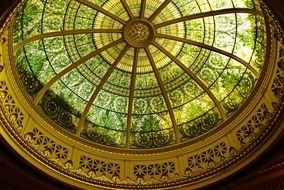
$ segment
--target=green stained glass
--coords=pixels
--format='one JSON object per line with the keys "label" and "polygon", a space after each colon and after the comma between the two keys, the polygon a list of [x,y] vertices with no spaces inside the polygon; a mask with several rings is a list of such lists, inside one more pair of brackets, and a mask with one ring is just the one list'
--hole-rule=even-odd
{"label": "green stained glass", "polygon": [[258,2],[253,0],[171,0],[163,8],[164,0],[127,0],[123,2],[119,0],[29,0],[22,3],[16,16],[12,34],[13,36],[15,63],[24,86],[34,101],[51,120],[71,133],[95,143],[118,148],[139,149],[159,148],[185,142],[200,136],[228,120],[242,105],[250,95],[260,77],[266,54],[266,25]]}

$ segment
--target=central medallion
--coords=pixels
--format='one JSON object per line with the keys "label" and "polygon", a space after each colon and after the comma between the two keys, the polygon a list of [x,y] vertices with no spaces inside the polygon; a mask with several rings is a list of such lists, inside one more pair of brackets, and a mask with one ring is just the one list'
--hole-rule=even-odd
{"label": "central medallion", "polygon": [[152,24],[145,20],[139,19],[140,20],[136,19],[138,20],[133,20],[128,22],[125,27],[124,30],[124,37],[127,43],[132,46],[138,48],[145,47],[149,45],[154,39],[155,35],[155,31],[153,26],[152,25]]}

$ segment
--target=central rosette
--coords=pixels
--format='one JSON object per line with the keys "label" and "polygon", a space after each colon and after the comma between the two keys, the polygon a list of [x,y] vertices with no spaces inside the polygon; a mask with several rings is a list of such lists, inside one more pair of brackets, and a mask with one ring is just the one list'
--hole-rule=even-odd
{"label": "central rosette", "polygon": [[153,28],[152,24],[145,20],[132,20],[127,23],[124,29],[124,38],[125,38],[127,43],[132,46],[135,47],[145,47],[149,45],[153,40],[155,35],[154,26]]}
{"label": "central rosette", "polygon": [[144,41],[148,39],[150,34],[149,29],[144,23],[137,23],[132,25],[129,31],[129,36],[130,34],[129,38],[133,41],[136,42],[140,42]]}

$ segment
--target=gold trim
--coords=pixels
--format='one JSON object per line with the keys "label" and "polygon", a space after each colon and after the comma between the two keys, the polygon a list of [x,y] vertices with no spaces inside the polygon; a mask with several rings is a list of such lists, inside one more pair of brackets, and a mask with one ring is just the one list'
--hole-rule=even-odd
{"label": "gold trim", "polygon": [[155,37],[155,32],[154,28],[152,24],[146,20],[140,19],[136,19],[128,22],[124,28],[124,32],[123,35],[126,42],[133,47],[138,48],[146,47],[152,43]]}
{"label": "gold trim", "polygon": [[139,50],[138,48],[135,48],[134,58],[133,62],[132,71],[131,80],[129,96],[128,111],[127,119],[126,140],[126,148],[129,149],[130,149],[131,131],[131,121],[133,109],[133,105],[134,95],[136,79],[137,67],[138,60]]}
{"label": "gold trim", "polygon": [[176,120],[173,111],[172,106],[170,102],[170,100],[167,94],[167,92],[164,86],[164,84],[157,68],[154,61],[151,53],[148,47],[146,47],[145,50],[149,60],[152,67],[157,81],[160,87],[162,94],[163,97],[166,104],[167,108],[169,112],[170,117],[172,124],[172,126],[174,129],[176,141],[178,143],[180,143],[180,137],[179,130],[177,126]]}
{"label": "gold trim", "polygon": [[125,23],[127,22],[113,14],[99,6],[87,0],[74,0],[77,2],[91,8],[108,16],[121,23],[122,24],[127,24]]}
{"label": "gold trim", "polygon": [[188,69],[185,66],[185,65],[165,49],[158,44],[159,43],[153,42],[153,46],[154,45],[161,51],[165,54],[179,66],[184,72],[190,76],[190,78],[194,80],[205,92],[211,99],[214,103],[215,105],[218,109],[220,113],[223,120],[225,121],[227,118],[225,111],[218,101],[217,99],[211,91],[207,87],[201,79],[200,79],[193,73]]}
{"label": "gold trim", "polygon": [[47,90],[57,81],[63,76],[69,72],[85,62],[90,59],[99,54],[107,49],[116,45],[124,41],[122,40],[124,39],[119,39],[103,47],[96,50],[81,58],[81,59],[70,65],[64,69],[46,83],[44,87],[40,90],[35,99],[35,104],[38,104],[44,95]]}
{"label": "gold trim", "polygon": [[[235,114],[234,121],[230,118],[226,121],[231,123],[224,129],[220,128],[223,124],[210,132],[215,134],[207,134],[195,141],[194,147],[184,143],[166,148],[142,152],[103,148],[94,144],[86,144],[62,130],[54,130],[55,127],[50,125],[33,102],[24,92],[20,84],[16,84],[20,79],[13,75],[16,71],[13,64],[12,40],[8,38],[7,43],[0,44],[0,51],[3,52],[4,70],[0,73],[1,79],[7,81],[7,88],[0,90],[0,119],[1,126],[0,132],[7,142],[22,156],[36,167],[59,180],[67,182],[81,188],[88,189],[92,188],[101,189],[105,188],[112,189],[122,188],[126,189],[151,188],[166,188],[179,189],[197,188],[217,181],[239,170],[250,163],[268,148],[283,131],[283,124],[278,127],[278,121],[283,115],[283,94],[277,95],[272,88],[283,88],[283,83],[275,83],[284,75],[284,71],[276,65],[283,57],[278,51],[279,43],[275,38],[271,39],[270,31],[275,29],[267,26],[267,54],[264,66],[257,85],[248,100]],[[111,160],[115,160],[122,170],[120,176],[106,177],[98,177],[95,172],[86,168],[81,170],[79,154],[96,161],[108,160],[103,164],[109,164]],[[58,145],[64,145],[68,150],[69,159],[54,159],[48,149],[42,149],[37,144],[33,145],[33,137],[29,134],[35,128],[39,128],[43,135]],[[173,163],[175,169],[165,175],[153,175],[154,180],[146,180],[134,174],[133,167],[147,167],[141,172],[148,171],[155,172],[151,167],[164,167]],[[202,156],[207,153],[212,154],[215,162],[206,162],[207,166],[200,172],[188,167],[189,158]],[[15,114],[15,110],[21,110],[26,122],[21,129],[15,123],[18,118]],[[3,102],[4,98],[9,98],[18,108],[11,111],[9,102]],[[262,125],[252,125],[257,117]],[[243,141],[237,136],[240,132],[244,133]],[[128,49],[127,45],[121,55],[121,59]],[[266,24],[274,21],[270,20],[265,16]],[[132,87],[135,83],[135,76],[132,76]],[[135,48],[135,55],[138,55],[138,48]],[[273,106],[270,97],[275,100]],[[206,138],[206,142],[201,142],[202,138]],[[108,79],[107,73],[103,81]],[[273,48],[269,49],[271,42]],[[6,31],[4,38],[8,36]],[[47,143],[42,146],[49,146]],[[247,127],[251,128],[246,131]]]}
{"label": "gold trim", "polygon": [[203,48],[213,51],[220,54],[224,55],[233,59],[237,61],[245,66],[250,69],[255,76],[258,77],[259,77],[260,74],[259,73],[254,67],[239,57],[233,54],[218,48],[205,44],[188,39],[178,38],[180,37],[171,36],[162,34],[158,34],[155,36],[159,37],[182,42],[197,46]]}
{"label": "gold trim", "polygon": [[236,13],[244,13],[256,15],[262,16],[262,12],[258,10],[256,10],[245,8],[228,8],[230,9],[225,9],[213,11],[201,13],[199,13],[187,16],[175,19],[168,21],[162,22],[164,23],[156,24],[155,27],[156,29],[162,27],[177,23],[200,18],[214,16],[225,14]]}
{"label": "gold trim", "polygon": [[39,40],[39,39],[48,38],[60,36],[71,35],[85,34],[100,33],[122,33],[123,31],[119,29],[75,29],[75,30],[52,32],[39,34],[26,39],[18,43],[14,46],[14,52],[16,52],[22,47],[28,44],[29,43]]}
{"label": "gold trim", "polygon": [[127,0],[121,0],[121,2],[128,15],[131,21],[132,19],[133,21],[134,17],[126,1]]}
{"label": "gold trim", "polygon": [[141,19],[145,18],[144,17],[145,12],[146,0],[141,0],[140,8],[139,17]]}
{"label": "gold trim", "polygon": [[171,0],[166,0],[158,7],[157,11],[156,9],[155,11],[150,17],[148,20],[150,21],[148,22],[152,22],[162,11],[165,7],[167,7],[168,4],[171,3]]}
{"label": "gold trim", "polygon": [[[189,146],[195,143],[196,144],[207,139],[211,138],[211,136],[217,132],[224,134],[219,131],[221,131],[232,122],[232,127],[241,120],[239,116],[248,114],[253,106],[248,104],[250,102],[255,102],[259,100],[262,95],[256,92],[265,91],[267,84],[263,85],[261,81],[269,81],[264,78],[270,75],[265,75],[269,62],[269,57],[267,57],[259,79],[255,87],[246,101],[236,112],[236,113],[224,122],[215,128],[199,137],[180,144],[181,145],[174,145],[157,149],[144,150],[134,149],[128,150],[124,150],[124,153],[129,155],[134,154],[154,154],[166,152],[179,152],[176,150],[184,149]],[[33,100],[25,93],[24,94],[26,100],[27,99],[29,103],[29,106],[33,107],[33,109],[37,111],[32,115],[40,114],[40,118],[44,118],[46,123],[47,122],[53,126],[64,135],[69,136],[73,139],[81,142],[90,147],[96,146],[98,149],[117,153],[121,152],[121,149],[102,145],[88,141],[70,133],[63,129],[54,122],[44,114],[40,108],[35,106]],[[271,42],[268,34],[267,47],[267,54],[270,54],[270,44]],[[20,79],[15,75],[16,80],[19,82],[21,90],[25,92],[25,90],[21,85]],[[270,32],[270,28],[268,24],[267,27],[267,32]],[[17,73],[16,69],[12,67],[14,73]],[[13,52],[11,47],[9,52]],[[266,21],[267,24],[270,22]],[[13,60],[10,61],[14,62]],[[12,58],[12,53],[11,56]],[[231,130],[233,129],[228,129]]]}
{"label": "gold trim", "polygon": [[86,118],[89,111],[91,107],[91,106],[96,98],[100,91],[103,87],[105,83],[108,79],[112,73],[113,71],[127,52],[129,50],[130,46],[126,45],[115,61],[108,70],[105,74],[96,88],[93,93],[84,109],[84,110],[80,118],[78,126],[76,132],[77,135],[80,135],[82,131],[85,121]]}

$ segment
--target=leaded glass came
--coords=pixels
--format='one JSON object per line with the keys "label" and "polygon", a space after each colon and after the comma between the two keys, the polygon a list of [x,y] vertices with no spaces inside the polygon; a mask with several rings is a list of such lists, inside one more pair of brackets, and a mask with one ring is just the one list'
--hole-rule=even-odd
{"label": "leaded glass came", "polygon": [[230,118],[242,105],[250,95],[260,76],[264,62],[267,43],[265,21],[258,3],[252,0],[127,0],[29,0],[22,4],[17,14],[13,30],[14,55],[18,72],[27,91],[34,101],[51,120],[68,131],[93,142],[118,148],[139,149],[159,148],[189,141],[215,128]]}

